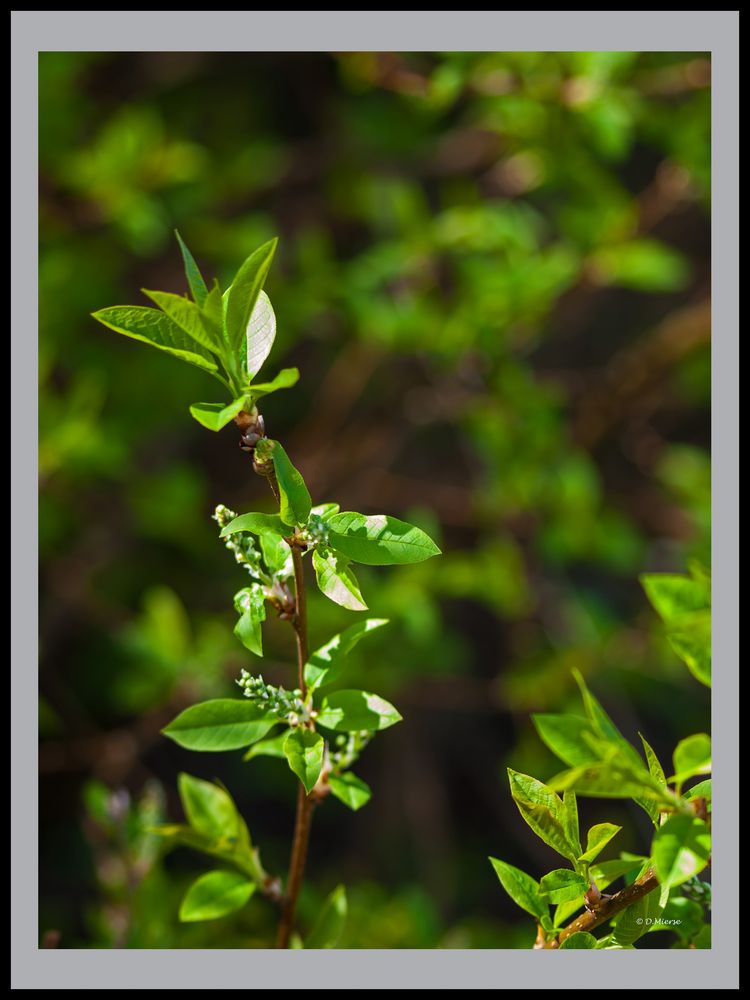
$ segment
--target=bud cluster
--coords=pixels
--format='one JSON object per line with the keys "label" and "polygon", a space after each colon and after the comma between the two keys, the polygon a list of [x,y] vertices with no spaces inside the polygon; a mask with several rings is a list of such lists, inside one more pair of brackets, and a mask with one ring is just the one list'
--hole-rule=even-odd
{"label": "bud cluster", "polygon": [[712,896],[711,885],[703,881],[698,876],[694,876],[681,885],[681,891],[684,896],[692,901],[703,905],[710,909]]}
{"label": "bud cluster", "polygon": [[[260,582],[271,583],[265,570],[262,561],[262,556],[251,533],[247,532],[238,532],[226,537],[225,546],[234,556],[237,563],[245,567],[252,577]],[[237,514],[225,506],[220,504],[216,508],[213,517],[222,529],[238,516]]]}
{"label": "bud cluster", "polygon": [[335,748],[330,754],[330,759],[333,770],[339,773],[349,768],[358,758],[360,754],[372,738],[373,734],[368,731],[355,731],[338,735],[335,741]]}
{"label": "bud cluster", "polygon": [[319,545],[327,545],[329,540],[329,530],[327,525],[323,518],[317,514],[311,513],[307,524],[300,533],[302,538],[310,544]]}
{"label": "bud cluster", "polygon": [[297,726],[310,720],[312,716],[310,710],[304,703],[301,690],[286,691],[283,687],[276,687],[265,682],[261,676],[252,676],[243,668],[240,679],[236,682],[243,690],[244,695],[261,708],[268,713],[276,715],[292,727]]}

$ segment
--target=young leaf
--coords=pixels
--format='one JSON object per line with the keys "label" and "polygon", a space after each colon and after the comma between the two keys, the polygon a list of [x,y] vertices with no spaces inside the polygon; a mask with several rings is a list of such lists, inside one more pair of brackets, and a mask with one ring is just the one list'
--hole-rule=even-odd
{"label": "young leaf", "polygon": [[203,311],[212,327],[223,331],[224,317],[224,301],[222,293],[217,281],[215,281],[202,306]]}
{"label": "young leaf", "polygon": [[93,317],[113,331],[148,344],[166,352],[207,372],[215,375],[218,371],[218,366],[208,350],[187,336],[180,327],[161,311],[149,307],[133,306],[114,306],[92,313]]}
{"label": "young leaf", "polygon": [[181,904],[179,915],[180,921],[189,922],[217,919],[243,907],[251,897],[256,887],[254,883],[238,872],[222,871],[217,870],[202,875],[189,888]]}
{"label": "young leaf", "polygon": [[309,690],[314,690],[338,679],[343,669],[347,655],[356,646],[360,639],[388,623],[388,619],[367,619],[352,626],[336,636],[312,654],[304,668],[304,678]]}
{"label": "young leaf", "polygon": [[248,761],[256,757],[263,756],[279,758],[285,758],[284,744],[289,734],[289,730],[285,729],[278,735],[255,743],[249,748],[243,756],[243,761]]}
{"label": "young leaf", "polygon": [[711,612],[698,612],[691,619],[682,621],[679,627],[671,629],[667,634],[667,638],[674,651],[686,664],[693,675],[702,683],[707,686],[711,687]]}
{"label": "young leaf", "polygon": [[[589,876],[600,890],[604,890],[620,877],[640,867],[645,859],[637,857],[629,859],[616,859],[611,861],[601,862],[589,868]],[[578,898],[558,905],[554,915],[554,928],[562,925],[580,909],[584,906],[585,900],[584,892]]]}
{"label": "young leaf", "polygon": [[228,340],[235,357],[245,360],[244,355],[246,351],[246,336],[251,318],[270,267],[278,240],[274,239],[263,245],[247,258],[238,271],[226,296],[226,312],[225,321]]}
{"label": "young leaf", "polygon": [[553,790],[536,779],[507,768],[512,796],[522,816],[527,823],[541,839],[561,855],[574,863],[579,853],[578,845],[571,843],[567,829],[567,819],[563,802]]}
{"label": "young leaf", "polygon": [[290,532],[288,526],[283,523],[279,515],[275,514],[255,513],[248,513],[236,517],[221,530],[220,537],[224,537],[238,532],[245,531],[259,535],[270,534],[282,537]]}
{"label": "young leaf", "polygon": [[523,871],[509,864],[491,857],[489,859],[504,889],[517,905],[541,923],[549,920],[549,909],[546,901],[541,898],[539,883]]}
{"label": "young leaf", "polygon": [[615,918],[612,936],[612,943],[624,947],[630,946],[643,935],[660,915],[663,908],[660,899],[660,892],[652,891],[627,908]]}
{"label": "young leaf", "polygon": [[298,382],[300,375],[299,370],[295,367],[282,369],[270,382],[264,383],[253,383],[248,390],[248,394],[257,399],[282,389],[290,388]]}
{"label": "young leaf", "polygon": [[712,783],[711,779],[705,779],[688,790],[684,795],[687,800],[691,800],[697,798],[705,798],[709,804],[711,803],[712,793]]}
{"label": "young leaf", "polygon": [[566,790],[563,795],[563,811],[562,815],[563,823],[568,840],[572,847],[580,854],[581,852],[577,798],[575,792],[571,790]]}
{"label": "young leaf", "polygon": [[253,308],[247,328],[247,341],[246,364],[247,375],[251,379],[257,374],[270,352],[275,338],[276,330],[276,318],[270,300],[265,292],[261,291]]}
{"label": "young leaf", "polygon": [[616,835],[622,828],[618,826],[607,822],[596,824],[588,830],[586,850],[580,857],[578,861],[593,862],[603,849]]}
{"label": "young leaf", "polygon": [[685,815],[674,815],[655,832],[652,845],[652,852],[657,875],[661,884],[668,887],[673,887],[681,884],[704,869],[709,861],[711,850],[711,836],[706,823],[700,819]]}
{"label": "young leaf", "polygon": [[589,888],[588,880],[583,876],[569,869],[556,869],[543,877],[540,882],[540,894],[554,904],[558,904],[578,898],[581,894],[586,892]]}
{"label": "young leaf", "polygon": [[318,712],[317,723],[325,728],[337,731],[374,731],[386,729],[402,720],[402,716],[391,704],[374,694],[356,690],[342,690],[325,697]]}
{"label": "young leaf", "polygon": [[341,512],[331,517],[328,521],[330,545],[335,549],[356,562],[367,565],[386,565],[416,563],[439,554],[440,550],[423,530],[388,515],[365,515],[353,512]]}
{"label": "young leaf", "polygon": [[196,778],[183,772],[178,776],[178,788],[184,812],[192,829],[212,841],[218,841],[224,838],[237,838],[241,819],[232,798],[226,790],[216,784]]}
{"label": "young leaf", "polygon": [[320,517],[325,521],[329,521],[331,517],[339,512],[340,508],[338,504],[331,502],[328,502],[314,506],[311,510],[311,514],[314,514]]}
{"label": "young leaf", "polygon": [[141,291],[149,298],[190,338],[210,351],[220,355],[222,351],[221,338],[221,328],[214,325],[210,318],[205,314],[199,306],[189,299],[172,293],[142,289]]}
{"label": "young leaf", "polygon": [[353,811],[357,811],[370,800],[372,793],[368,785],[360,778],[350,772],[346,772],[340,775],[331,775],[328,780],[331,793]]}
{"label": "young leaf", "polygon": [[318,915],[316,922],[304,942],[305,950],[334,948],[338,944],[345,925],[348,910],[346,893],[344,885],[339,885],[330,894],[325,901]]}
{"label": "young leaf", "polygon": [[314,549],[312,558],[318,586],[322,593],[335,603],[353,611],[367,610],[367,606],[362,597],[358,582],[350,566],[350,560],[340,553],[328,548]]}
{"label": "young leaf", "polygon": [[177,230],[174,231],[182,254],[185,272],[189,287],[194,300],[199,307],[203,307],[206,298],[208,294],[207,287],[199,269],[192,255]]}
{"label": "young leaf", "polygon": [[675,773],[669,780],[679,785],[692,776],[707,774],[711,772],[711,738],[706,734],[696,734],[680,741],[675,749],[673,756],[673,762]]}
{"label": "young leaf", "polygon": [[296,728],[289,733],[284,743],[284,752],[287,758],[290,768],[302,783],[308,795],[316,783],[322,769],[325,741],[320,734],[312,731]]}
{"label": "young leaf", "polygon": [[246,408],[246,397],[242,396],[234,400],[230,404],[214,403],[197,403],[190,406],[189,410],[194,419],[207,429],[217,432],[233,420],[236,415]]}
{"label": "young leaf", "polygon": [[266,566],[271,574],[286,577],[293,575],[293,567],[291,557],[291,549],[285,540],[278,535],[269,531],[260,533],[260,546]]}
{"label": "young leaf", "polygon": [[678,622],[682,619],[710,606],[710,583],[704,579],[678,574],[663,574],[642,574],[640,581],[651,603],[664,622],[669,625]]}
{"label": "young leaf", "polygon": [[236,595],[235,600],[243,611],[234,629],[234,633],[248,650],[259,656],[263,656],[262,645],[262,623],[266,618],[265,598],[262,586],[256,583],[240,592]]}
{"label": "young leaf", "polygon": [[574,767],[583,766],[597,762],[597,756],[583,737],[584,732],[592,732],[589,720],[583,717],[571,715],[541,714],[533,714],[532,720],[542,741],[565,763]]}
{"label": "young leaf", "polygon": [[560,950],[569,950],[596,949],[598,943],[596,937],[588,932],[575,932],[564,940],[560,946]]}
{"label": "young leaf", "polygon": [[667,784],[666,777],[662,766],[656,754],[650,745],[640,732],[639,735],[643,746],[650,774],[660,785],[665,787]]}
{"label": "young leaf", "polygon": [[306,524],[310,514],[312,504],[310,495],[302,476],[292,464],[282,445],[277,441],[267,441],[270,448],[280,494],[280,518],[287,525],[302,525]]}
{"label": "young leaf", "polygon": [[260,708],[250,702],[237,699],[214,699],[191,706],[179,714],[162,732],[179,745],[187,749],[202,751],[223,751],[243,748],[260,739],[280,720],[274,716],[266,716]]}

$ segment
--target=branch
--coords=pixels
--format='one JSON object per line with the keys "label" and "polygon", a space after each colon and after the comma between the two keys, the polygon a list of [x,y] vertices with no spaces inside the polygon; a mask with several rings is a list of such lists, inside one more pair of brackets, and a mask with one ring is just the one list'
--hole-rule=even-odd
{"label": "branch", "polygon": [[643,875],[632,884],[612,896],[603,899],[602,903],[596,908],[585,912],[560,931],[556,938],[547,941],[541,947],[549,949],[558,948],[568,937],[578,932],[590,932],[603,923],[638,900],[647,895],[659,886],[658,880],[654,868],[649,868]]}

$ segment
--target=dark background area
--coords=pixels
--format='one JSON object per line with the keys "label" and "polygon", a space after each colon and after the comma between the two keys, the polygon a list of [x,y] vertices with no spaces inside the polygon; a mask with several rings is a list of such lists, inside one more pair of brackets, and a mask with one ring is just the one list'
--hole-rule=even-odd
{"label": "dark background area", "polygon": [[[530,947],[535,931],[501,889],[486,857],[499,856],[538,877],[555,864],[555,855],[530,833],[509,796],[506,765],[546,780],[560,768],[532,729],[530,712],[577,710],[576,666],[629,739],[641,731],[666,761],[680,737],[708,728],[708,695],[672,654],[637,581],[641,571],[684,570],[689,559],[710,563],[709,62],[702,54],[670,53],[168,53],[45,53],[40,56],[40,559],[40,937],[61,947],[238,947],[271,943],[270,905],[257,898],[239,915],[196,926],[177,922],[178,900],[205,862],[184,849],[166,856],[144,827],[160,818],[181,819],[175,779],[180,771],[223,780],[239,804],[270,871],[287,867],[295,785],[283,761],[188,753],[161,737],[159,729],[192,700],[235,694],[234,680],[251,657],[234,638],[232,596],[246,581],[217,538],[211,513],[218,502],[240,511],[272,507],[230,427],[213,435],[189,418],[189,403],[219,400],[205,374],[99,328],[89,313],[110,303],[145,303],[140,287],[186,291],[173,228],[178,227],[205,272],[226,287],[242,260],[264,239],[281,237],[268,288],[277,315],[278,338],[263,375],[294,364],[303,372],[298,387],[268,398],[264,419],[303,473],[316,501],[405,517],[433,533],[445,555],[412,567],[361,570],[370,615],[392,621],[353,653],[351,679],[395,702],[405,721],[373,741],[356,768],[375,794],[359,814],[331,801],[316,813],[301,922],[340,880],[347,884],[351,908],[344,947]],[[617,850],[646,850],[649,821],[628,803],[581,800],[582,823],[621,822]],[[266,625],[264,677],[289,685],[294,645],[282,622]],[[309,609],[314,647],[354,620],[316,592]],[[646,939],[664,947],[669,931]]]}

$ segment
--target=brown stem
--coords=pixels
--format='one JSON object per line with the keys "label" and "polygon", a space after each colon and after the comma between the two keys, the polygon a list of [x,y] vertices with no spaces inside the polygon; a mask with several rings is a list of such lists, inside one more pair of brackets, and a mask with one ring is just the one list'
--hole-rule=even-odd
{"label": "brown stem", "polygon": [[[278,932],[277,947],[288,948],[294,921],[298,897],[304,874],[313,811],[316,800],[314,796],[306,793],[304,786],[300,782],[298,790],[294,834],[286,890]],[[308,658],[307,613],[303,563],[301,551],[298,546],[292,545],[296,601],[296,613],[293,621],[297,643],[298,685],[305,697],[304,668]]]}
{"label": "brown stem", "polygon": [[292,553],[295,583],[296,605],[296,613],[294,619],[294,624],[297,646],[298,686],[302,692],[302,698],[306,693],[304,678],[304,667],[308,659],[307,619],[306,596],[304,578],[304,570],[301,551],[298,546],[292,545]]}
{"label": "brown stem", "polygon": [[[298,790],[295,823],[286,891],[281,902],[282,908],[276,947],[288,949],[294,922],[298,898],[304,874],[313,809],[320,796],[314,792],[308,795],[301,781]],[[307,610],[303,563],[300,546],[290,539],[292,553],[295,585],[295,610],[292,622],[296,635],[298,687],[305,697],[304,668],[308,658]],[[260,463],[253,457],[254,471],[266,479],[276,500],[280,501],[279,487],[272,463]],[[265,434],[262,418],[252,418],[252,425],[237,421],[245,435],[246,450],[251,450],[257,437]]]}
{"label": "brown stem", "polygon": [[578,932],[590,932],[616,914],[651,892],[659,886],[658,880],[654,868],[649,868],[643,875],[632,884],[610,897],[604,899],[601,905],[593,910],[588,910],[560,931],[556,938],[549,940],[542,946],[549,949],[558,947],[571,935]]}
{"label": "brown stem", "polygon": [[282,906],[282,911],[277,940],[277,948],[288,948],[293,927],[298,897],[303,879],[312,817],[315,801],[312,797],[307,795],[301,782],[298,788],[294,835],[288,875],[286,892]]}

